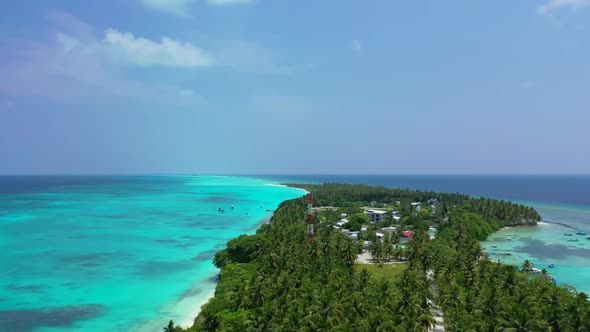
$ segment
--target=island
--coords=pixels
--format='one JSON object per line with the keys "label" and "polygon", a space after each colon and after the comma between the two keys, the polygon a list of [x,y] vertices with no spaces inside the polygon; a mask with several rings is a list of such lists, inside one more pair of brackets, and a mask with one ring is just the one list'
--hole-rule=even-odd
{"label": "island", "polygon": [[478,242],[504,226],[535,225],[542,217],[532,208],[511,202],[486,198],[476,198],[460,194],[417,191],[360,185],[328,184],[288,184],[312,193],[314,200],[313,217],[315,221],[314,237],[310,239],[307,234],[307,197],[284,201],[275,212],[270,222],[262,225],[254,235],[242,235],[228,242],[227,247],[214,255],[214,264],[221,269],[214,297],[203,306],[192,327],[183,329],[170,322],[165,331],[471,331],[590,331],[590,303],[585,293],[555,285],[546,270],[534,273],[529,261],[519,267],[494,261],[483,250]]}

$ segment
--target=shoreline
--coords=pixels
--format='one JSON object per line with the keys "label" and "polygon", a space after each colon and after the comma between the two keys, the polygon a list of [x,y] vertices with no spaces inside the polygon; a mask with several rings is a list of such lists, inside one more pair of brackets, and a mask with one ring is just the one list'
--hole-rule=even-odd
{"label": "shoreline", "polygon": [[201,310],[203,306],[209,302],[215,295],[215,289],[217,285],[217,283],[215,283],[215,288],[210,292],[201,300],[196,308],[188,314],[185,314],[186,318],[182,319],[181,320],[177,325],[180,325],[183,329],[187,329],[193,326],[194,322],[196,318],[200,313]]}
{"label": "shoreline", "polygon": [[[213,277],[217,277],[216,281],[212,283],[213,288],[208,292],[206,296],[202,298],[199,302],[197,306],[187,313],[178,315],[182,317],[179,322],[175,322],[175,325],[178,325],[185,329],[191,328],[194,324],[195,319],[199,315],[201,311],[203,306],[209,302],[215,295],[216,290],[218,282],[220,271],[216,271],[218,272],[203,280],[209,280]],[[256,223],[254,227],[250,229],[245,233],[238,235],[248,235],[253,234],[263,225],[271,221],[275,210],[268,211],[270,214],[260,219],[259,223]],[[284,202],[290,200],[288,199],[280,202],[277,207]],[[271,186],[275,186],[274,184],[266,184]],[[287,187],[282,185],[275,185],[282,187]],[[233,238],[228,240],[228,242],[234,239]],[[211,262],[212,266],[214,264]]]}

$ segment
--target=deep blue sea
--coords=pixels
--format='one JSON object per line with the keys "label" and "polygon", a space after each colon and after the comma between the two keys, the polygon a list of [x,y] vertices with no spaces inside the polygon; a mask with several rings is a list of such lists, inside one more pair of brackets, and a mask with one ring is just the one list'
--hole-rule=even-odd
{"label": "deep blue sea", "polygon": [[161,331],[169,318],[187,325],[214,291],[216,270],[210,261],[214,253],[225,246],[226,241],[244,233],[252,233],[261,222],[268,218],[281,201],[301,196],[303,191],[275,185],[284,182],[315,183],[328,182],[369,184],[390,187],[463,193],[518,201],[537,208],[545,220],[552,221],[535,227],[513,228],[500,231],[483,244],[489,253],[510,252],[512,256],[501,256],[506,263],[521,264],[524,259],[531,259],[539,269],[555,263],[550,271],[561,285],[572,285],[580,290],[590,291],[590,241],[583,236],[565,237],[563,233],[590,232],[590,176],[402,176],[314,175],[250,176],[246,177],[173,175],[166,176],[0,176],[0,331]]}

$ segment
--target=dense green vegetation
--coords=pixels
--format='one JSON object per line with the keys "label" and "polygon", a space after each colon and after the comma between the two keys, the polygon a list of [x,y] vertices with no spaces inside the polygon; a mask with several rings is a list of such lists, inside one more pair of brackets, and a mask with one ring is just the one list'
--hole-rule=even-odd
{"label": "dense green vegetation", "polygon": [[303,184],[295,184],[290,186],[306,189],[314,194],[314,203],[318,206],[332,206],[352,209],[370,205],[376,202],[382,205],[398,206],[400,211],[406,215],[415,208],[411,207],[411,202],[421,202],[423,206],[428,206],[429,201],[436,201],[437,207],[434,211],[434,218],[440,220],[446,216],[448,211],[461,206],[467,211],[479,214],[487,222],[492,224],[494,229],[505,226],[511,226],[527,224],[534,224],[541,219],[540,215],[532,208],[522,205],[500,200],[484,198],[472,198],[466,195],[451,193],[441,193],[422,191],[415,191],[363,185],[331,184],[315,185]]}
{"label": "dense green vegetation", "polygon": [[[545,274],[532,275],[518,272],[516,267],[492,262],[485,257],[468,224],[459,219],[454,219],[440,227],[436,239],[427,244],[423,259],[430,262],[428,267],[434,271],[435,283],[440,291],[436,301],[444,310],[446,317],[446,327],[451,331],[590,331],[590,304],[585,293],[578,293],[574,290],[554,286]],[[530,271],[532,266],[525,262],[523,271]]]}
{"label": "dense green vegetation", "polygon": [[[585,294],[555,286],[543,276],[537,277],[517,271],[516,267],[490,262],[477,242],[503,225],[533,223],[541,218],[533,209],[502,201],[470,198],[464,195],[415,192],[382,188],[330,184],[323,186],[303,186],[313,192],[317,203],[340,207],[336,209],[323,209],[317,213],[317,236],[312,242],[306,239],[305,198],[283,202],[276,211],[270,223],[259,228],[255,235],[243,235],[229,242],[227,247],[215,256],[214,263],[222,269],[214,297],[203,308],[190,331],[426,331],[434,322],[432,306],[434,302],[442,307],[445,315],[445,327],[450,331],[590,331],[590,307]],[[382,259],[402,257],[410,260],[392,273],[394,267],[374,265],[369,270],[355,265],[359,246],[333,227],[333,220],[345,210],[355,214],[360,206],[374,203],[398,206],[414,201],[426,202],[434,198],[438,201],[425,213],[409,209],[403,219],[406,226],[417,231],[404,250],[392,246],[399,241],[399,234],[394,233],[382,242],[373,237],[369,251],[382,253]],[[435,223],[439,229],[436,239],[430,240],[423,223]]]}

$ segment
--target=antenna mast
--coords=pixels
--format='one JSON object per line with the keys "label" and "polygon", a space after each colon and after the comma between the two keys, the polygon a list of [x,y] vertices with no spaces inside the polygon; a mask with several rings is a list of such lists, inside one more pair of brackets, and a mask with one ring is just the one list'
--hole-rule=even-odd
{"label": "antenna mast", "polygon": [[313,240],[314,236],[314,223],[313,219],[312,210],[313,200],[311,192],[307,194],[308,198],[308,221],[307,230],[308,238],[309,240]]}

